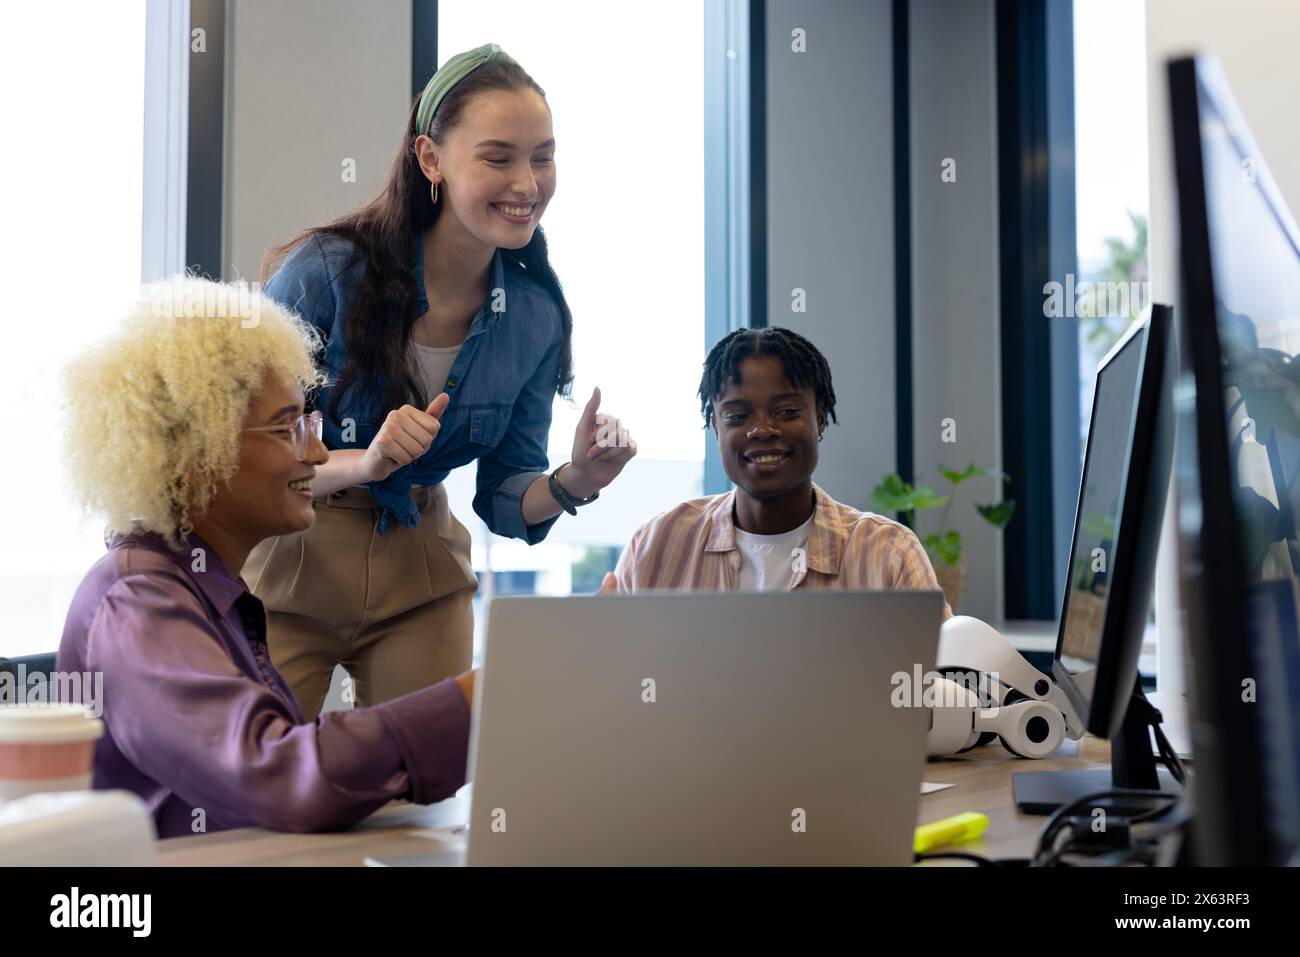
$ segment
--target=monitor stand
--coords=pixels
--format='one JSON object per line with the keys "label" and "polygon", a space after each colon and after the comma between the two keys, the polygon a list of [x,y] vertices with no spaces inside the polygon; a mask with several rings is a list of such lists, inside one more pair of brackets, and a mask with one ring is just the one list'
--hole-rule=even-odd
{"label": "monitor stand", "polygon": [[[1181,791],[1181,786],[1166,769],[1158,767],[1153,753],[1151,729],[1161,723],[1162,715],[1147,699],[1139,687],[1134,692],[1118,735],[1112,739],[1111,769],[1022,772],[1013,775],[1013,790],[1017,807],[1026,814],[1046,815],[1089,794],[1114,789]],[[1104,806],[1114,813],[1127,816],[1151,809],[1150,802],[1133,802],[1126,805],[1122,798],[1105,799]]]}

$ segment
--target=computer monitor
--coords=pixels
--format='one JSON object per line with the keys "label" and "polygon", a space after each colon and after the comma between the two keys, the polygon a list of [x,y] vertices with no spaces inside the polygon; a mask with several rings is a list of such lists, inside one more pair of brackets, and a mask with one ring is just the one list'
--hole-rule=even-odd
{"label": "computer monitor", "polygon": [[1099,365],[1056,650],[1052,671],[1090,734],[1113,739],[1125,718],[1138,676],[1137,666],[1149,612],[1159,534],[1172,462],[1172,418],[1170,413],[1172,313],[1168,306],[1154,305],[1149,318],[1131,328]]}
{"label": "computer monitor", "polygon": [[1182,582],[1191,677],[1191,729],[1195,769],[1192,860],[1209,865],[1270,864],[1292,860],[1300,843],[1300,551],[1296,519],[1300,506],[1300,273],[1300,233],[1218,67],[1208,58],[1173,59],[1168,65],[1178,202],[1183,303],[1180,314],[1178,510]]}
{"label": "computer monitor", "polygon": [[1028,813],[1047,813],[1085,796],[1117,788],[1153,790],[1177,785],[1169,776],[1159,777],[1152,753],[1150,726],[1159,719],[1140,690],[1137,665],[1150,608],[1157,548],[1173,458],[1173,423],[1170,394],[1173,373],[1172,316],[1169,306],[1154,304],[1108,353],[1098,367],[1056,649],[1051,670],[1089,733],[1112,740],[1112,765],[1109,770],[1025,772],[1012,777],[1018,806]]}

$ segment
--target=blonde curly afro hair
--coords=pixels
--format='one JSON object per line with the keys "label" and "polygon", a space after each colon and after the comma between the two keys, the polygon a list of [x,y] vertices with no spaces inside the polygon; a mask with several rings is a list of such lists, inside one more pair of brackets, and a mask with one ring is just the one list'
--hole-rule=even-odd
{"label": "blonde curly afro hair", "polygon": [[245,284],[225,284],[192,277],[177,277],[171,281],[146,285],[118,329],[71,362],[62,375],[65,395],[65,459],[74,496],[86,511],[105,517],[109,532],[157,532],[176,547],[191,530],[193,518],[204,513],[217,488],[237,471],[241,433],[251,400],[269,374],[301,384],[307,395],[324,382],[312,359],[321,344],[316,331],[299,317]]}

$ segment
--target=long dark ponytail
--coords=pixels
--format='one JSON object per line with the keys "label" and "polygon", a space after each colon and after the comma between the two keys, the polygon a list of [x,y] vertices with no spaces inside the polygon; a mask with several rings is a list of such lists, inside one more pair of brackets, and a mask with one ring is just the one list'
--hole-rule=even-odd
{"label": "long dark ponytail", "polygon": [[[339,422],[341,401],[352,390],[378,398],[380,415],[405,403],[423,404],[422,391],[411,368],[407,345],[417,317],[418,287],[409,267],[413,241],[436,221],[444,204],[434,205],[414,148],[415,139],[424,131],[415,129],[419,95],[411,103],[405,134],[380,195],[361,209],[325,225],[307,229],[289,241],[268,251],[263,258],[261,272],[264,283],[292,249],[313,236],[336,235],[352,241],[366,265],[354,304],[345,321],[346,365],[334,386],[329,406],[330,417]],[[516,63],[497,61],[482,65],[453,87],[440,103],[427,132],[438,146],[445,145],[446,136],[458,123],[471,99],[480,92],[530,89],[545,97],[543,89]],[[572,316],[558,278],[550,263],[546,238],[539,224],[528,244],[520,249],[500,249],[507,268],[520,269],[549,292],[562,313],[563,338],[560,364],[555,385],[556,395],[568,397],[572,382]]]}

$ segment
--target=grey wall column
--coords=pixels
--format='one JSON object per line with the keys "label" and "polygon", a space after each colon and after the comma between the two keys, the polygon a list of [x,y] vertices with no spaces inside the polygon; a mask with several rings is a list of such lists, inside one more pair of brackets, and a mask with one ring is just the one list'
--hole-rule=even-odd
{"label": "grey wall column", "polygon": [[890,0],[768,0],[766,8],[767,101],[768,325],[788,327],[810,338],[831,362],[841,424],[827,430],[815,480],[836,499],[866,509],[871,488],[896,467],[894,202],[893,191],[892,16]]}
{"label": "grey wall column", "polygon": [[345,0],[279,0],[269,3],[230,0],[226,125],[225,267],[232,274],[256,280],[263,252],[302,231],[360,207],[378,192],[398,148],[411,99],[413,36],[412,0],[390,0],[361,4]]}
{"label": "grey wall column", "polygon": [[[996,90],[994,0],[911,0],[909,12],[910,54],[914,448],[916,473],[925,485],[941,479],[937,467],[963,468],[970,462],[1001,469],[1001,390],[1000,385]],[[1001,501],[1001,481],[981,476],[963,483],[949,525],[961,532],[966,549],[968,580],[961,611],[993,623],[1003,620],[1003,538],[974,511],[974,504]],[[938,518],[932,511],[921,518],[923,524]]]}

